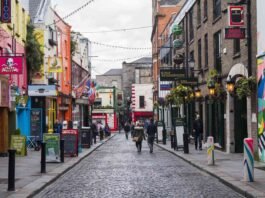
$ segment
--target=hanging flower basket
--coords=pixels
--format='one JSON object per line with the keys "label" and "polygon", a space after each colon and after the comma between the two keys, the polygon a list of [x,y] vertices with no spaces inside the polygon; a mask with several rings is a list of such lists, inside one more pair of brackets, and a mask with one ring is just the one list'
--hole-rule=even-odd
{"label": "hanging flower basket", "polygon": [[179,50],[177,49],[181,49],[182,48],[184,43],[183,40],[179,39],[175,39],[173,42],[173,48]]}
{"label": "hanging flower basket", "polygon": [[251,94],[252,94],[255,89],[256,91],[256,86],[257,82],[255,77],[252,76],[248,78],[244,77],[241,78],[236,82],[235,87],[235,93],[238,98],[241,99],[245,97],[251,96]]}
{"label": "hanging flower basket", "polygon": [[172,33],[176,36],[177,36],[181,35],[183,31],[181,26],[179,25],[174,25],[172,29]]}

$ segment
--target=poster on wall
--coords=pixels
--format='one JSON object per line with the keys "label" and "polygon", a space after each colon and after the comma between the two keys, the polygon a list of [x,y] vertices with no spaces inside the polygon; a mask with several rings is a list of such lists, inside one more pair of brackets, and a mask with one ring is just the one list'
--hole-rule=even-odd
{"label": "poster on wall", "polygon": [[23,64],[23,56],[0,56],[0,74],[11,74],[9,75],[16,74],[22,74]]}
{"label": "poster on wall", "polygon": [[60,162],[60,134],[47,134],[47,133],[43,135],[43,140],[46,144],[46,162]]}

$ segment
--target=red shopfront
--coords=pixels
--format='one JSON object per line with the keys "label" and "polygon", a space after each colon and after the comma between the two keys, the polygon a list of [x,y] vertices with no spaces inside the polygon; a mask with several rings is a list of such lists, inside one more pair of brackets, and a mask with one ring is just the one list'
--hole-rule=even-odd
{"label": "red shopfront", "polygon": [[97,122],[100,121],[105,127],[105,125],[107,122],[109,126],[111,131],[114,132],[112,131],[117,131],[118,129],[117,116],[115,112],[113,111],[109,112],[105,110],[101,110],[103,111],[101,112],[98,110],[93,110],[92,116],[92,120]]}
{"label": "red shopfront", "polygon": [[153,112],[132,112],[132,118],[133,122],[135,122],[139,120],[142,120],[143,121],[147,119],[153,118]]}

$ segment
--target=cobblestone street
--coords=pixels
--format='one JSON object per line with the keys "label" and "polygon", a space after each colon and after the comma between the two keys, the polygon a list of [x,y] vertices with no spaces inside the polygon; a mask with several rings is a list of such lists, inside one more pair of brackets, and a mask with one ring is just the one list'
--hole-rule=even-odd
{"label": "cobblestone street", "polygon": [[118,134],[95,151],[76,166],[34,197],[40,198],[67,197],[71,198],[76,197],[97,197],[101,198],[105,197],[112,198],[146,198],[151,197],[164,198],[168,197],[173,198],[185,197],[189,198],[194,197],[212,197],[216,198],[241,197],[238,193],[229,188],[216,179],[200,171],[172,154],[157,147],[154,147],[154,153],[150,154],[146,141],[143,142],[142,152],[138,153],[134,144],[130,139],[126,140],[124,134]]}

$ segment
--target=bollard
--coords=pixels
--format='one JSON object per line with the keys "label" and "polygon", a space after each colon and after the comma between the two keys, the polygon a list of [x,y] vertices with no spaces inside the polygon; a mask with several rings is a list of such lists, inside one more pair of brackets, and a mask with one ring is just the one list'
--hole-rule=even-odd
{"label": "bollard", "polygon": [[61,163],[64,163],[64,139],[61,139],[60,142],[60,157]]}
{"label": "bollard", "polygon": [[207,159],[208,165],[213,165],[215,164],[214,153],[214,137],[210,136],[207,138]]}
{"label": "bollard", "polygon": [[47,143],[43,142],[41,144],[41,173],[46,173],[46,144]]}
{"label": "bollard", "polygon": [[188,133],[184,133],[183,135],[184,149],[184,154],[188,154],[189,152],[189,134]]}
{"label": "bollard", "polygon": [[162,133],[163,135],[163,144],[166,145],[167,134],[166,133],[166,129],[163,129]]}
{"label": "bollard", "polygon": [[15,156],[16,150],[14,149],[10,149],[8,150],[9,156],[8,172],[8,191],[15,191]]}
{"label": "bollard", "polygon": [[245,138],[244,141],[244,181],[251,182],[255,181],[254,180],[254,156],[253,139],[251,138]]}

